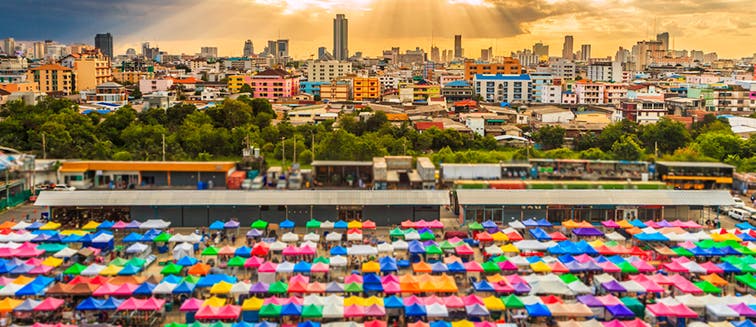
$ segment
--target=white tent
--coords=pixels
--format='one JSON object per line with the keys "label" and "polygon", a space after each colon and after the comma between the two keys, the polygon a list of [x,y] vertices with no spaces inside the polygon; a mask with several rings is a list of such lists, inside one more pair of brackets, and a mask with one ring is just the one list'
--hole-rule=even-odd
{"label": "white tent", "polygon": [[638,283],[634,281],[630,280],[626,281],[620,282],[618,283],[629,292],[636,293],[642,293],[646,292],[646,288],[642,286]]}
{"label": "white tent", "polygon": [[18,232],[14,232],[6,235],[0,235],[0,242],[20,242],[18,243],[28,242],[32,240],[37,237],[37,235],[30,233],[26,232],[16,233]]}
{"label": "white tent", "polygon": [[426,306],[427,317],[432,318],[441,318],[448,317],[449,313],[447,307],[438,303],[434,303]]}
{"label": "white tent", "polygon": [[398,240],[392,243],[392,245],[394,250],[407,250],[409,245],[408,244],[406,241],[400,240]]}
{"label": "white tent", "polygon": [[85,276],[95,276],[99,274],[105,267],[104,265],[95,264],[91,264],[81,272],[80,275]]}
{"label": "white tent", "polygon": [[270,251],[279,252],[284,250],[287,246],[287,244],[283,242],[279,241],[275,241],[275,242],[268,244]]}
{"label": "white tent", "polygon": [[604,274],[596,275],[595,274],[594,279],[597,283],[601,284],[611,282],[616,280],[614,277],[606,273],[602,273]]}
{"label": "white tent", "polygon": [[508,261],[517,266],[524,267],[526,267],[530,265],[530,262],[524,257],[518,255],[510,258],[508,258]]}
{"label": "white tent", "polygon": [[347,240],[352,241],[360,241],[363,239],[363,235],[360,231],[360,233],[347,233]]}
{"label": "white tent", "polygon": [[281,241],[289,243],[297,242],[299,239],[299,235],[296,234],[291,232],[286,232],[288,233],[283,234],[281,238]]}
{"label": "white tent", "polygon": [[545,251],[549,248],[557,245],[555,241],[542,242],[535,240],[524,240],[513,243],[516,247],[522,251]]}
{"label": "white tent", "polygon": [[312,232],[310,232],[303,237],[303,240],[308,241],[318,242],[320,239],[320,235]]}
{"label": "white tent", "polygon": [[420,236],[418,232],[413,230],[413,231],[408,232],[404,235],[404,239],[408,241],[415,240],[420,240]]}
{"label": "white tent", "polygon": [[10,248],[15,249],[19,248],[22,244],[15,242],[9,242],[5,243],[0,243],[0,248]]}
{"label": "white tent", "polygon": [[526,229],[526,227],[522,222],[518,221],[514,221],[509,223],[509,227],[515,229]]}
{"label": "white tent", "polygon": [[24,287],[26,285],[17,284],[13,283],[9,283],[9,284],[0,289],[0,296],[9,297],[13,297],[17,291]]}
{"label": "white tent", "polygon": [[28,227],[32,225],[31,223],[25,221],[21,221],[17,223],[12,227],[10,228],[13,230],[24,230]]}
{"label": "white tent", "polygon": [[145,252],[150,248],[148,245],[138,242],[137,242],[128,247],[125,252],[128,254],[136,254]]}
{"label": "white tent", "polygon": [[67,247],[65,248],[64,248],[54,254],[53,253],[53,257],[60,258],[69,258],[73,256],[73,255],[77,253],[77,250],[72,249],[68,247]]}
{"label": "white tent", "polygon": [[541,298],[536,296],[528,295],[529,296],[525,296],[519,297],[523,304],[528,305],[532,305],[538,303],[543,304],[543,303]]}
{"label": "white tent", "polygon": [[249,294],[252,285],[248,283],[241,281],[243,282],[238,282],[233,285],[230,291],[230,294],[235,295]]}
{"label": "white tent", "polygon": [[343,302],[338,302],[342,304],[340,306],[338,303],[330,302],[329,300],[323,308],[323,318],[343,318],[344,313],[344,309]]}
{"label": "white tent", "polygon": [[706,274],[707,270],[694,261],[690,261],[688,262],[680,264],[687,269],[688,269],[690,273],[702,274]]}
{"label": "white tent", "polygon": [[161,219],[150,219],[140,224],[139,229],[166,229],[170,227],[171,224],[172,223]]}
{"label": "white tent", "polygon": [[712,315],[721,318],[735,318],[739,317],[739,314],[731,308],[725,304],[706,304],[706,310],[708,315]]}
{"label": "white tent", "polygon": [[173,242],[180,243],[178,242],[196,243],[200,243],[202,238],[200,235],[194,233],[187,235],[177,234],[172,236],[169,240],[169,242]]}
{"label": "white tent", "polygon": [[577,280],[567,284],[567,286],[573,293],[578,294],[592,294],[593,290],[586,285],[581,281]]}
{"label": "white tent", "polygon": [[388,253],[393,252],[394,248],[391,243],[381,243],[377,245],[377,249],[379,253]]}
{"label": "white tent", "polygon": [[499,246],[495,245],[491,245],[489,246],[484,248],[484,251],[490,255],[495,256],[504,254],[501,248]]}
{"label": "white tent", "polygon": [[303,305],[314,305],[323,306],[325,303],[324,297],[314,294],[310,294],[303,297]]}
{"label": "white tent", "polygon": [[276,267],[276,272],[281,273],[293,273],[295,264],[287,261],[285,261],[281,263]]}
{"label": "white tent", "polygon": [[113,235],[105,233],[103,233],[97,236],[92,239],[92,243],[107,243],[113,240],[114,239]]}
{"label": "white tent", "polygon": [[173,258],[177,260],[182,258],[186,256],[193,257],[194,255],[194,247],[192,244],[188,243],[180,243],[175,246],[172,252],[173,254]]}
{"label": "white tent", "polygon": [[334,227],[334,222],[332,222],[328,220],[324,221],[323,221],[320,226],[321,229],[333,229]]}
{"label": "white tent", "polygon": [[332,232],[328,234],[325,236],[326,241],[332,242],[336,242],[341,241],[343,235],[340,233],[336,232]]}
{"label": "white tent", "polygon": [[347,249],[347,254],[351,256],[375,256],[379,253],[378,252],[377,248],[374,247],[369,245],[354,245],[348,248]]}
{"label": "white tent", "polygon": [[162,295],[172,294],[173,290],[177,287],[177,284],[165,282],[160,282],[153,290],[153,294],[164,294]]}
{"label": "white tent", "polygon": [[529,275],[524,278],[531,286],[531,295],[552,295],[550,294],[567,296],[574,295],[574,292],[557,276],[553,274],[546,275]]}
{"label": "white tent", "polygon": [[[363,323],[359,323],[352,321],[345,321],[341,322],[334,322],[328,323],[321,325],[324,327],[363,327],[364,325]],[[324,317],[325,319],[325,315],[324,313]]]}
{"label": "white tent", "polygon": [[347,264],[347,259],[343,256],[337,256],[339,255],[331,257],[329,262],[330,266],[339,267],[345,267]]}
{"label": "white tent", "polygon": [[300,248],[309,247],[315,248],[316,249],[318,248],[318,244],[310,240],[306,240],[306,241],[300,244]]}
{"label": "white tent", "polygon": [[617,232],[615,231],[605,235],[606,238],[610,240],[617,241],[624,241],[625,239],[626,238]]}

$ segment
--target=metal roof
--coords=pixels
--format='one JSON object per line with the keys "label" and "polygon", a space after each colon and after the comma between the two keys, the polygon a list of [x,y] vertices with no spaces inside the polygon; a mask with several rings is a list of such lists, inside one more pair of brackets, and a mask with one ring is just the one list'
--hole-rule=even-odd
{"label": "metal roof", "polygon": [[42,191],[35,203],[35,206],[77,206],[81,207],[96,206],[216,206],[271,205],[450,205],[448,191],[406,190],[382,190],[378,191],[366,190],[273,190],[251,191],[217,190],[124,190],[122,191],[74,191],[70,192],[52,191]]}
{"label": "metal roof", "polygon": [[329,160],[316,160],[311,163],[311,166],[370,166],[374,165],[372,161],[351,161]]}
{"label": "metal roof", "polygon": [[728,191],[711,191],[707,190],[695,191],[671,190],[471,190],[461,189],[457,191],[459,203],[463,205],[662,205],[666,206],[687,205],[715,206],[734,205],[732,198]]}
{"label": "metal roof", "polygon": [[656,164],[671,167],[694,167],[699,168],[697,167],[710,168],[734,168],[734,166],[728,164],[717,162],[688,162],[666,161],[657,161]]}

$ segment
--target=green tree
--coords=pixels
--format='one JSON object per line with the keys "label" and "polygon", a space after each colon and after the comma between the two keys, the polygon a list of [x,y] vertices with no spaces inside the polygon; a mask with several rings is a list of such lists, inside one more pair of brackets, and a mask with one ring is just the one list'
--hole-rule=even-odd
{"label": "green tree", "polygon": [[125,143],[124,148],[129,151],[134,159],[139,160],[160,160],[162,157],[162,137],[168,132],[163,126],[157,125],[148,125],[139,123],[130,125],[121,132],[121,138]]}
{"label": "green tree", "polygon": [[740,155],[742,148],[742,142],[741,138],[731,133],[715,132],[708,132],[698,136],[695,141],[696,149],[705,156],[721,161],[730,155]]}
{"label": "green tree", "polygon": [[611,151],[613,146],[622,136],[627,135],[638,136],[638,124],[634,122],[626,120],[622,120],[622,121],[610,124],[598,135],[598,147],[606,152]]}
{"label": "green tree", "polygon": [[655,148],[661,153],[672,153],[676,150],[685,146],[691,141],[690,133],[682,123],[672,120],[666,117],[662,117],[657,123],[644,126],[641,129],[640,138],[645,148],[653,152]]}
{"label": "green tree", "polygon": [[115,153],[114,153],[112,157],[113,160],[122,161],[129,161],[133,158],[130,152],[126,151],[120,151]]}
{"label": "green tree", "polygon": [[595,160],[611,160],[612,156],[611,155],[606,153],[599,148],[593,147],[595,148],[591,148],[581,151],[580,151],[579,155],[580,159]]}
{"label": "green tree", "polygon": [[182,125],[185,118],[189,115],[195,112],[198,109],[193,104],[189,104],[181,103],[168,108],[166,111],[167,128],[173,131],[181,125]]}
{"label": "green tree", "polygon": [[167,119],[166,110],[159,108],[148,108],[150,109],[143,110],[137,114],[137,119],[141,122],[145,124],[154,125],[164,125],[167,123]]}
{"label": "green tree", "polygon": [[578,151],[583,151],[594,148],[598,147],[598,137],[593,133],[588,132],[586,133],[580,133],[574,140],[574,148]]}
{"label": "green tree", "polygon": [[548,125],[540,128],[536,131],[533,135],[534,140],[541,145],[541,149],[548,150],[559,148],[564,144],[565,129],[559,126],[553,125]]}
{"label": "green tree", "polygon": [[245,83],[245,85],[244,83],[240,89],[240,93],[247,93],[251,95],[252,94],[254,94],[254,90],[250,85]]}
{"label": "green tree", "polygon": [[102,137],[112,142],[117,147],[121,147],[125,145],[125,141],[121,139],[121,132],[124,130],[137,120],[137,112],[129,106],[125,106],[105,116],[105,118],[96,128],[96,133]]}
{"label": "green tree", "polygon": [[616,160],[627,160],[632,161],[639,160],[642,154],[642,150],[636,139],[634,135],[622,135],[612,146],[611,151],[613,155]]}
{"label": "green tree", "polygon": [[139,88],[140,87],[135,87],[133,91],[130,92],[130,95],[135,99],[141,99],[143,95],[142,94]]}

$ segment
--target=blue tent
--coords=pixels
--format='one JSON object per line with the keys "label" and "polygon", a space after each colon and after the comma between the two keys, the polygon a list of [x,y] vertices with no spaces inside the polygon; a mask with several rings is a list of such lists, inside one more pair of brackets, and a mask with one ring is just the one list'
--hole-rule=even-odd
{"label": "blue tent", "polygon": [[[420,305],[417,303],[410,305],[405,307],[405,315],[408,316],[426,316],[427,312],[424,306]],[[385,307],[385,303],[384,301],[384,305]]]}
{"label": "blue tent", "polygon": [[647,227],[643,222],[638,219],[635,219],[629,222],[632,226],[640,228],[645,228]]}
{"label": "blue tent", "polygon": [[243,257],[247,258],[251,256],[251,248],[245,245],[244,246],[237,248],[234,253],[236,256]]}
{"label": "blue tent", "polygon": [[321,327],[321,323],[319,322],[315,322],[308,320],[303,322],[298,323],[297,327]]}
{"label": "blue tent", "polygon": [[111,297],[101,302],[100,310],[107,310],[112,311],[117,309],[124,300],[119,300],[115,298]]}
{"label": "blue tent", "polygon": [[470,305],[465,307],[468,316],[477,317],[489,316],[490,314],[489,310],[485,308],[485,306],[475,303],[477,304]]}
{"label": "blue tent", "polygon": [[383,287],[381,283],[366,283],[364,284],[363,285],[363,290],[366,292],[383,292]]}
{"label": "blue tent", "polygon": [[366,284],[376,283],[380,284],[382,282],[379,276],[375,273],[365,273],[363,276],[363,283]]}
{"label": "blue tent", "polygon": [[464,273],[467,271],[466,270],[463,264],[457,261],[454,261],[448,264],[447,263],[447,268],[450,273]]}
{"label": "blue tent", "polygon": [[35,296],[44,295],[45,288],[46,286],[36,283],[30,282],[32,283],[27,284],[17,291],[15,293],[16,296]]}
{"label": "blue tent", "polygon": [[196,286],[201,288],[212,287],[213,285],[222,281],[225,281],[232,284],[237,282],[237,277],[233,276],[218,274],[211,274],[200,278],[200,279]]}
{"label": "blue tent", "polygon": [[285,220],[279,224],[279,227],[282,228],[289,229],[293,229],[295,226],[295,222],[292,221],[288,219]]}
{"label": "blue tent", "polygon": [[450,327],[452,326],[450,322],[442,320],[438,320],[430,322],[430,327]]}
{"label": "blue tent", "polygon": [[582,253],[580,254],[597,255],[599,254],[588,242],[584,240],[581,240],[573,244],[578,248],[578,250]]}
{"label": "blue tent", "polygon": [[474,290],[477,292],[495,292],[495,290],[492,285],[488,282],[484,280],[481,280],[481,281],[473,283]]}
{"label": "blue tent", "polygon": [[539,228],[534,228],[528,230],[531,235],[536,239],[540,241],[546,241],[551,240],[551,238],[543,229]]}
{"label": "blue tent", "polygon": [[548,219],[542,218],[538,220],[537,219],[537,223],[539,227],[550,227],[554,226],[547,220]]}
{"label": "blue tent", "polygon": [[293,270],[296,273],[309,273],[312,265],[309,263],[304,261],[300,261],[295,264]]}
{"label": "blue tent", "polygon": [[141,242],[144,240],[144,236],[138,233],[134,232],[130,233],[130,234],[123,238],[123,242],[129,243],[130,242]]}
{"label": "blue tent", "polygon": [[482,223],[482,227],[488,229],[492,228],[496,228],[498,227],[496,223],[491,220],[487,220]]}
{"label": "blue tent", "polygon": [[741,270],[730,263],[728,262],[723,262],[716,265],[726,273],[739,273],[742,271]]}
{"label": "blue tent", "polygon": [[444,273],[448,272],[448,269],[446,265],[441,262],[436,262],[431,265],[432,273]]}
{"label": "blue tent", "polygon": [[532,219],[528,219],[522,222],[524,226],[529,227],[538,227],[538,222],[531,218]]}
{"label": "blue tent", "polygon": [[13,263],[7,261],[0,264],[0,274],[5,274],[11,272],[17,266]]}
{"label": "blue tent", "polygon": [[168,275],[164,277],[161,282],[169,283],[174,284],[178,284],[182,282],[184,278],[176,275]]}
{"label": "blue tent", "polygon": [[126,264],[118,273],[119,276],[129,276],[134,275],[140,272],[141,268],[137,266],[129,264]]}
{"label": "blue tent", "polygon": [[529,305],[525,305],[525,308],[529,316],[534,317],[550,317],[551,313],[547,306],[541,303],[536,303]]}
{"label": "blue tent", "polygon": [[133,294],[136,295],[146,295],[148,296],[152,294],[152,292],[156,286],[155,284],[145,282],[141,284],[134,290]]}
{"label": "blue tent", "polygon": [[411,254],[423,254],[427,251],[425,251],[425,247],[422,243],[415,240],[414,240],[409,243],[408,249]]}
{"label": "blue tent", "polygon": [[337,229],[347,229],[348,227],[348,223],[342,220],[340,220],[334,223],[334,228]]}
{"label": "blue tent", "polygon": [[294,304],[295,303],[288,303],[290,304],[283,305],[281,309],[281,315],[284,316],[300,316],[302,313],[302,306]]}
{"label": "blue tent", "polygon": [[76,310],[79,311],[88,311],[99,310],[99,309],[102,305],[103,300],[99,300],[92,297],[88,297],[81,302],[76,306]]}
{"label": "blue tent", "polygon": [[334,256],[337,255],[347,255],[347,251],[346,248],[339,246],[335,246],[330,250],[330,254]]}
{"label": "blue tent", "polygon": [[403,300],[400,298],[394,295],[384,298],[384,308],[389,309],[404,308]]}
{"label": "blue tent", "polygon": [[76,243],[81,242],[82,236],[75,234],[70,234],[62,239],[62,242],[65,243]]}
{"label": "blue tent", "polygon": [[112,229],[115,223],[109,220],[105,220],[107,221],[104,221],[98,225],[97,230],[110,229]]}
{"label": "blue tent", "polygon": [[10,273],[13,274],[27,274],[35,267],[25,263],[23,263],[19,265],[12,269]]}
{"label": "blue tent", "polygon": [[25,228],[28,230],[38,230],[41,226],[45,225],[43,223],[39,221],[35,221],[30,225]]}
{"label": "blue tent", "polygon": [[586,271],[585,267],[580,263],[576,261],[570,261],[566,263],[564,263],[564,264],[567,269],[572,273],[573,272],[582,272]]}
{"label": "blue tent", "polygon": [[743,222],[738,224],[737,224],[734,226],[738,229],[743,230],[756,229],[756,227],[755,227],[748,222]]}
{"label": "blue tent", "polygon": [[219,220],[217,220],[215,221],[209,225],[209,229],[212,230],[223,230],[224,228],[224,222]]}
{"label": "blue tent", "polygon": [[[736,327],[756,327],[756,323],[755,323],[750,320],[744,320],[740,321],[730,321],[731,324]],[[754,306],[750,306],[752,310],[754,307]]]}
{"label": "blue tent", "polygon": [[189,283],[185,281],[184,281],[180,283],[173,289],[172,293],[175,294],[192,294],[196,286],[196,284]]}
{"label": "blue tent", "polygon": [[393,258],[388,257],[384,257],[379,260],[380,270],[382,272],[394,272],[398,270],[397,264],[397,260]]}
{"label": "blue tent", "polygon": [[176,262],[177,264],[185,267],[192,266],[198,262],[199,261],[195,258],[187,256],[183,257]]}
{"label": "blue tent", "polygon": [[397,267],[401,269],[410,267],[410,261],[405,259],[406,260],[398,260],[397,263]]}
{"label": "blue tent", "polygon": [[33,283],[41,285],[46,287],[52,284],[55,280],[54,278],[43,276],[38,276],[30,283]]}
{"label": "blue tent", "polygon": [[656,232],[654,233],[643,233],[635,234],[634,237],[639,240],[647,242],[660,242],[669,241],[669,239],[661,233]]}
{"label": "blue tent", "polygon": [[256,324],[256,326],[254,327],[278,327],[278,325],[279,324],[266,321],[263,321],[263,322]]}

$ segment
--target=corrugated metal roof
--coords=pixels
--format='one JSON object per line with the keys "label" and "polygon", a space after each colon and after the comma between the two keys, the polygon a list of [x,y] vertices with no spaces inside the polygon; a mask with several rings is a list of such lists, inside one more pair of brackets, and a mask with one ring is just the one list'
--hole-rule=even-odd
{"label": "corrugated metal roof", "polygon": [[664,205],[668,206],[685,205],[718,206],[735,205],[728,191],[694,191],[672,190],[467,190],[461,189],[457,191],[459,203],[463,205]]}
{"label": "corrugated metal roof", "polygon": [[734,168],[734,166],[728,164],[717,162],[686,162],[664,161],[659,161],[655,162],[659,165],[662,165],[670,167],[692,167],[713,168]]}
{"label": "corrugated metal roof", "polygon": [[366,190],[284,190],[246,191],[212,190],[165,190],[161,191],[143,190],[127,190],[123,191],[83,191],[63,192],[45,191],[40,194],[34,206],[78,206],[82,207],[93,206],[218,206],[241,205],[449,205],[448,191],[398,190],[370,191]]}

